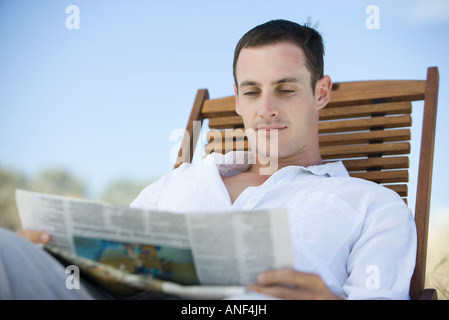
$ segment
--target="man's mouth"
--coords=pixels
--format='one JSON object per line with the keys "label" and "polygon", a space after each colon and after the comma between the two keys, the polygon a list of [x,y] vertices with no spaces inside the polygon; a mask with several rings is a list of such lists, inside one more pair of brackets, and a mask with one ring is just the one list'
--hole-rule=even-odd
{"label": "man's mouth", "polygon": [[278,134],[285,130],[286,128],[286,126],[281,126],[275,125],[277,126],[262,126],[257,129],[258,132],[265,135],[269,135]]}

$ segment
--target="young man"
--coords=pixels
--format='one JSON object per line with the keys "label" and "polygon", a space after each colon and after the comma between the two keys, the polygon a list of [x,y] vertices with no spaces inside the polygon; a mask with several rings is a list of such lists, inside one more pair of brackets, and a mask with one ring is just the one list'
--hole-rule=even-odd
{"label": "young man", "polygon": [[[250,290],[266,295],[286,299],[389,299],[408,299],[409,285],[414,266],[416,246],[415,226],[411,212],[397,194],[374,183],[350,177],[341,162],[322,164],[318,141],[318,112],[329,102],[332,84],[330,77],[323,75],[323,46],[321,36],[312,28],[283,20],[274,20],[253,28],[241,39],[236,48],[234,60],[236,111],[243,118],[245,130],[253,133],[249,138],[252,152],[232,152],[225,155],[211,154],[199,164],[183,164],[143,190],[130,206],[181,212],[215,212],[286,207],[289,211],[294,252],[295,268],[268,271],[259,275],[258,283],[248,286]],[[22,235],[29,238],[43,234],[23,231]]]}

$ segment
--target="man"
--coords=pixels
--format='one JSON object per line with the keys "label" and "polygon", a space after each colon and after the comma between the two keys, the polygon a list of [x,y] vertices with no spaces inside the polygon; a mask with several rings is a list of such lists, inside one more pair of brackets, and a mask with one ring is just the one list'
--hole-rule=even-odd
{"label": "man", "polygon": [[[205,158],[201,164],[183,164],[143,190],[130,206],[181,212],[221,212],[225,210],[251,210],[282,207],[288,207],[294,251],[295,269],[270,270],[260,274],[257,283],[249,286],[250,290],[265,295],[286,299],[372,299],[377,298],[408,299],[409,285],[414,266],[416,243],[415,225],[410,210],[396,193],[368,181],[350,178],[341,162],[322,164],[318,141],[318,112],[329,102],[332,83],[330,77],[323,75],[323,46],[321,36],[312,28],[283,20],[274,20],[256,27],[243,36],[236,48],[234,60],[236,111],[243,119],[246,131],[255,133],[249,136],[252,152],[233,152],[225,155],[213,154]],[[32,240],[44,236],[39,232],[21,231],[22,235]]]}
{"label": "man", "polygon": [[[321,37],[314,29],[287,21],[277,20],[260,25],[243,36],[236,48],[234,60],[236,111],[243,118],[245,130],[255,133],[249,136],[252,153],[230,153],[224,156],[213,154],[205,158],[201,165],[183,165],[143,191],[131,206],[187,212],[203,211],[248,210],[282,207],[289,208],[292,236],[295,252],[295,270],[272,271],[262,274],[257,285],[251,286],[252,290],[282,298],[331,299],[343,297],[356,299],[381,298],[408,299],[409,282],[414,268],[416,238],[414,222],[410,211],[397,194],[374,183],[350,177],[341,163],[322,164],[318,140],[318,112],[329,102],[331,91],[331,78],[323,75],[323,46]],[[277,150],[271,150],[272,140],[277,141]]]}

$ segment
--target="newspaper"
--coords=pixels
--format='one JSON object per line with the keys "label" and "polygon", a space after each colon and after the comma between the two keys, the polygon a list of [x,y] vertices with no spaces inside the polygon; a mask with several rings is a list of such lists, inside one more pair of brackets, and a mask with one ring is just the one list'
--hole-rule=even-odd
{"label": "newspaper", "polygon": [[254,283],[258,274],[262,271],[284,267],[293,267],[293,251],[290,237],[288,213],[285,209],[233,212],[194,213],[186,214],[138,209],[87,200],[20,190],[16,190],[16,200],[23,228],[49,232],[52,241],[44,248],[60,260],[79,267],[82,272],[112,293],[125,295],[141,290],[152,291],[156,294],[183,298],[220,299],[243,293],[247,284]]}

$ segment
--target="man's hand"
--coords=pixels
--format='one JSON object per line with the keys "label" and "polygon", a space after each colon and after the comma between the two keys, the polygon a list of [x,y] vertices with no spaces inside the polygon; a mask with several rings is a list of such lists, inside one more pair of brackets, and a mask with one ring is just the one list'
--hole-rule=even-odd
{"label": "man's hand", "polygon": [[261,273],[258,277],[258,283],[247,287],[253,291],[283,299],[296,300],[342,300],[342,298],[337,296],[332,293],[321,278],[321,277],[315,274],[299,272],[292,269],[282,269],[278,270],[274,270]]}
{"label": "man's hand", "polygon": [[51,236],[47,233],[33,230],[24,229],[26,230],[21,230],[17,231],[17,234],[22,237],[34,243],[36,243],[47,244],[50,240]]}

